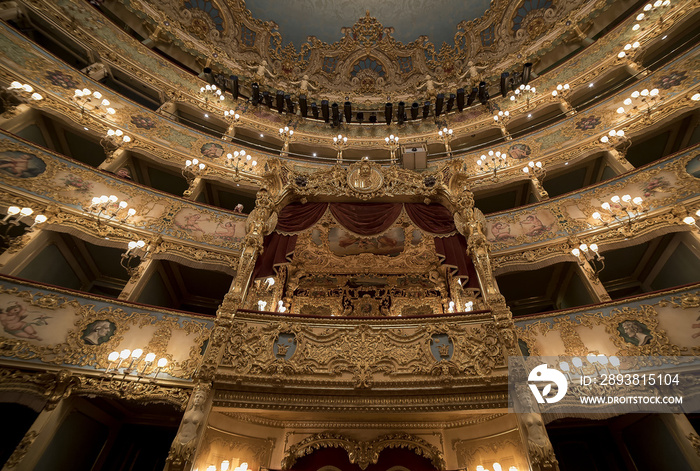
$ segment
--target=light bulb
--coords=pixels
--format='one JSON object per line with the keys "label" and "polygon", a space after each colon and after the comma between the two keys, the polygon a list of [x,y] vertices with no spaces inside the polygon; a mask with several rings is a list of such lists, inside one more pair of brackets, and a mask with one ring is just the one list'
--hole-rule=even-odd
{"label": "light bulb", "polygon": [[602,136],[600,139],[601,142],[603,143],[607,143],[609,140],[608,136]]}
{"label": "light bulb", "polygon": [[570,368],[568,363],[566,362],[560,362],[560,364],[559,365],[561,370],[566,372],[570,371]]}
{"label": "light bulb", "polygon": [[127,143],[131,141],[131,137],[126,135],[124,135],[123,138],[123,142]]}
{"label": "light bulb", "polygon": [[593,219],[600,220],[603,218],[599,212],[594,212],[592,215]]}
{"label": "light bulb", "polygon": [[642,204],[643,200],[641,197],[634,197],[632,201],[634,204],[638,206]]}
{"label": "light bulb", "polygon": [[652,5],[650,4],[646,4],[648,5],[645,5],[643,9],[644,11],[648,11],[652,9]]}
{"label": "light bulb", "polygon": [[618,54],[618,58],[624,58],[626,55],[627,54],[623,51],[622,51]]}
{"label": "light bulb", "polygon": [[635,24],[632,28],[633,31],[638,31],[640,29],[640,25],[639,24]]}
{"label": "light bulb", "polygon": [[199,163],[198,159],[194,158],[192,160],[192,164],[197,165]]}
{"label": "light bulb", "polygon": [[601,208],[607,211],[609,211],[611,208],[610,204],[606,202],[605,202],[601,204]]}
{"label": "light bulb", "polygon": [[691,216],[688,216],[683,219],[683,222],[688,225],[694,225],[696,220]]}
{"label": "light bulb", "polygon": [[584,252],[588,252],[588,245],[584,243],[583,243],[578,247]]}
{"label": "light bulb", "polygon": [[608,362],[608,358],[603,354],[599,354],[597,359],[600,364],[602,365],[606,365]]}
{"label": "light bulb", "polygon": [[120,352],[120,358],[123,360],[127,358],[128,358],[131,353],[132,352],[128,349],[125,349]]}
{"label": "light bulb", "polygon": [[127,212],[128,216],[133,216],[136,212],[137,211],[133,208],[130,208]]}
{"label": "light bulb", "polygon": [[628,98],[623,101],[623,104],[627,106],[631,105],[632,101],[631,98]]}
{"label": "light bulb", "polygon": [[15,215],[19,213],[20,213],[21,210],[22,209],[17,206],[10,206],[8,209],[7,213],[10,215]]}
{"label": "light bulb", "polygon": [[119,352],[113,351],[108,355],[108,359],[110,362],[114,362],[115,361],[120,357]]}
{"label": "light bulb", "polygon": [[136,242],[136,246],[139,248],[143,248],[145,246],[145,242],[143,240],[139,240]]}
{"label": "light bulb", "polygon": [[655,88],[650,91],[650,96],[655,97],[653,96],[658,96],[659,92],[659,90]]}
{"label": "light bulb", "polygon": [[619,203],[621,199],[619,196],[615,195],[611,197],[611,201],[614,203]]}
{"label": "light bulb", "polygon": [[628,44],[625,45],[623,49],[626,51],[632,48],[632,45],[628,43]]}
{"label": "light bulb", "polygon": [[625,195],[621,198],[623,202],[627,202],[631,201],[632,197],[628,194]]}
{"label": "light bulb", "polygon": [[136,359],[140,358],[143,353],[143,350],[141,349],[136,349],[132,351],[131,356],[132,358]]}
{"label": "light bulb", "polygon": [[148,353],[145,358],[145,362],[150,363],[151,363],[155,360],[156,354],[154,353]]}
{"label": "light bulb", "polygon": [[640,47],[640,43],[637,41],[633,43],[632,46],[632,47],[636,49],[636,48]]}
{"label": "light bulb", "polygon": [[45,215],[40,214],[35,217],[35,222],[36,224],[40,224],[46,222],[47,218]]}
{"label": "light bulb", "polygon": [[116,136],[121,136],[123,135],[123,131],[119,130],[116,130],[115,133]]}
{"label": "light bulb", "polygon": [[92,92],[89,89],[85,88],[82,90],[83,96],[87,96],[91,95]]}
{"label": "light bulb", "polygon": [[616,356],[611,356],[609,359],[610,364],[614,367],[619,367],[620,365],[620,361],[618,357]]}
{"label": "light bulb", "polygon": [[98,91],[95,91],[93,94],[94,97],[99,100],[100,99],[102,98],[102,94]]}
{"label": "light bulb", "polygon": [[131,250],[135,249],[136,247],[136,242],[134,241],[130,241],[128,244],[128,249]]}
{"label": "light bulb", "polygon": [[44,98],[38,93],[33,93],[31,96],[32,99],[36,101],[42,100]]}
{"label": "light bulb", "polygon": [[598,252],[598,248],[597,244],[593,243],[589,246],[590,249],[597,253]]}
{"label": "light bulb", "polygon": [[577,248],[573,248],[571,251],[571,252],[575,257],[579,257],[580,253],[579,249]]}
{"label": "light bulb", "polygon": [[645,16],[644,13],[641,13],[637,15],[636,20],[639,21],[643,20]]}
{"label": "light bulb", "polygon": [[625,133],[624,130],[618,130],[616,133],[617,136],[620,137],[624,137]]}
{"label": "light bulb", "polygon": [[32,209],[28,207],[25,207],[20,210],[21,217],[22,216],[30,216],[33,212],[33,210]]}
{"label": "light bulb", "polygon": [[23,91],[27,92],[28,93],[32,93],[33,91],[33,87],[27,84],[24,84],[22,87]]}
{"label": "light bulb", "polygon": [[572,360],[573,365],[578,368],[580,368],[582,365],[583,364],[581,359],[578,357],[573,357]]}
{"label": "light bulb", "polygon": [[639,91],[634,91],[631,95],[632,98],[638,98],[640,95]]}
{"label": "light bulb", "polygon": [[622,107],[620,107],[616,110],[618,114],[623,114],[625,111],[626,110]]}
{"label": "light bulb", "polygon": [[125,201],[121,201],[119,204],[119,206],[121,209],[125,209],[128,205],[129,204]]}
{"label": "light bulb", "polygon": [[647,89],[643,89],[640,94],[645,97],[649,95],[649,90]]}
{"label": "light bulb", "polygon": [[166,358],[160,358],[157,363],[157,366],[160,368],[162,368],[166,366],[168,362]]}
{"label": "light bulb", "polygon": [[110,195],[108,198],[109,202],[114,203],[118,201],[118,197],[115,195]]}
{"label": "light bulb", "polygon": [[591,353],[587,355],[587,359],[590,364],[593,364],[597,362],[597,355]]}

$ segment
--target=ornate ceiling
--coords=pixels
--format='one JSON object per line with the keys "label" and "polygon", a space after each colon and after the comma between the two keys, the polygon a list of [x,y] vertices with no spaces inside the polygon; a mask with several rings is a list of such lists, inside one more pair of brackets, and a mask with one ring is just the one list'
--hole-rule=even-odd
{"label": "ornate ceiling", "polygon": [[356,104],[415,99],[417,89],[429,97],[436,87],[451,89],[472,85],[480,79],[490,79],[494,84],[501,72],[519,70],[524,62],[536,60],[563,42],[579,39],[592,19],[611,5],[612,0],[525,0],[513,2],[501,0],[467,2],[450,0],[412,2],[410,9],[402,8],[402,2],[369,0],[356,1],[306,0],[288,2],[229,0],[165,0],[157,2],[144,2],[137,0],[118,0],[146,21],[159,37],[175,44],[215,70],[238,75],[244,85],[257,82],[266,88],[340,101],[347,97]]}

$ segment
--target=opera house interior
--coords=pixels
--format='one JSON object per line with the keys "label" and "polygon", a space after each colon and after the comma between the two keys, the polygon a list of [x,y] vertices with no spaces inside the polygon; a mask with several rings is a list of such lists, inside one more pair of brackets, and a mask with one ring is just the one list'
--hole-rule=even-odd
{"label": "opera house interior", "polygon": [[[283,471],[700,471],[700,410],[675,404],[659,412],[589,406],[570,414],[565,406],[592,394],[611,397],[612,385],[584,382],[649,370],[668,356],[686,373],[700,352],[700,8],[699,0],[513,0],[353,1],[307,0],[0,0],[0,412],[0,465],[3,471]],[[566,380],[539,389],[529,381],[541,370]],[[673,384],[660,382],[646,391],[674,393]],[[522,382],[514,376],[539,363]]]}

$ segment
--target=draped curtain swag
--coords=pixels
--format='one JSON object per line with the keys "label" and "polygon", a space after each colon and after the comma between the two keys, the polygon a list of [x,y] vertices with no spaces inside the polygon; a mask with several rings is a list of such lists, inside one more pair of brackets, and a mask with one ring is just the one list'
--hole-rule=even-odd
{"label": "draped curtain swag", "polygon": [[312,227],[329,210],[338,223],[350,232],[364,236],[379,234],[387,230],[396,220],[404,209],[411,220],[419,229],[432,235],[437,253],[443,261],[447,265],[460,277],[469,277],[469,286],[477,287],[475,269],[466,253],[467,247],[465,238],[456,231],[452,215],[444,206],[438,204],[400,203],[292,203],[283,208],[279,213],[277,227],[264,241],[264,251],[257,261],[253,275],[255,279],[274,275],[276,267],[291,261],[296,244],[298,233]]}

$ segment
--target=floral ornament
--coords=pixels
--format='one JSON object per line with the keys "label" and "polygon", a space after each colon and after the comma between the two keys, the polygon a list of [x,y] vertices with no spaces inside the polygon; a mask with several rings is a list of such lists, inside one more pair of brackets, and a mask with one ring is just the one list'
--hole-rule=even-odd
{"label": "floral ornament", "polygon": [[131,123],[137,127],[143,129],[149,130],[155,128],[156,124],[150,117],[141,115],[136,115],[131,117]]}
{"label": "floral ornament", "polygon": [[49,82],[56,86],[58,86],[67,89],[74,89],[79,88],[79,84],[74,80],[72,76],[66,74],[59,70],[55,70],[51,71],[47,71],[45,76]]}
{"label": "floral ornament", "polygon": [[669,74],[661,77],[656,84],[658,88],[666,90],[679,85],[688,77],[685,71],[674,71]]}
{"label": "floral ornament", "polygon": [[591,130],[595,129],[601,122],[601,118],[594,116],[590,116],[583,118],[577,122],[575,128],[584,131]]}
{"label": "floral ornament", "polygon": [[81,193],[86,193],[90,192],[93,186],[91,182],[87,181],[80,177],[73,174],[68,174],[63,180],[64,184],[70,189],[77,191]]}
{"label": "floral ornament", "polygon": [[662,176],[650,178],[642,187],[643,195],[645,197],[649,197],[657,193],[661,193],[670,191],[671,184]]}

